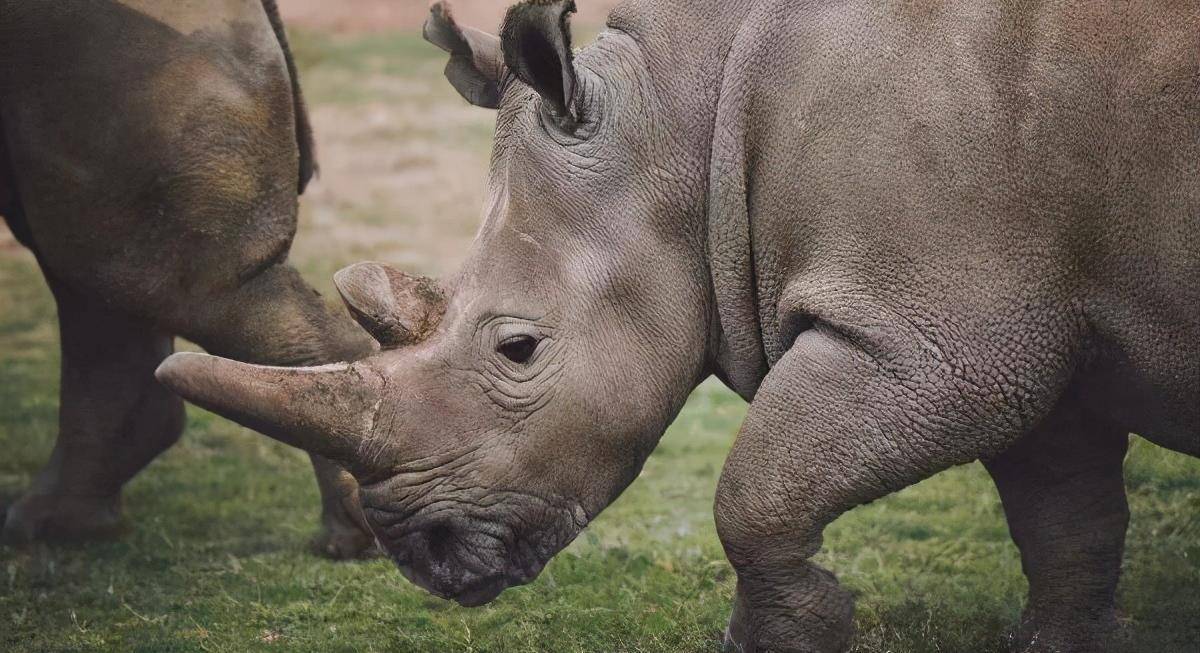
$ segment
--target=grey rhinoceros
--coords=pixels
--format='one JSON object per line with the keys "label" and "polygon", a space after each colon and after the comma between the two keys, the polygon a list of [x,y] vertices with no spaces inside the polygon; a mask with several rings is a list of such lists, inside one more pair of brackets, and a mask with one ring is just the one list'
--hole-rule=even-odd
{"label": "grey rhinoceros", "polygon": [[[62,349],[60,432],[51,461],[3,519],[4,540],[95,536],[118,525],[122,484],[178,439],[183,426],[183,402],[156,382],[152,372],[173,349],[173,335],[182,335],[214,353],[263,364],[316,364],[356,358],[373,351],[373,344],[347,316],[331,311],[286,261],[297,224],[297,196],[312,175],[312,142],[300,90],[274,0],[233,0],[225,2],[138,0],[0,0],[0,210],[16,237],[34,252],[57,301]],[[339,558],[374,550],[374,541],[357,516],[354,481],[329,462],[314,458],[324,505],[320,550]]]}
{"label": "grey rhinoceros", "polygon": [[633,0],[617,7],[596,43],[574,53],[567,22],[572,2],[525,2],[510,10],[499,38],[456,25],[444,5],[435,5],[425,36],[450,54],[447,77],[470,102],[499,110],[484,222],[462,270],[441,286],[373,263],[349,268],[336,279],[351,310],[384,351],[354,364],[298,369],[258,367],[197,354],[173,355],[157,375],[185,397],[288,443],[343,462],[356,476],[370,527],[408,577],[434,593],[474,606],[531,577],[630,483],[693,387],[714,374],[752,403],[721,478],[715,506],[717,529],[738,580],[727,645],[738,651],[836,651],[848,646],[853,602],[831,574],[811,564],[825,526],[840,514],[953,466],[981,459],[995,480],[1031,586],[1024,630],[1032,650],[1095,651],[1109,638],[1127,518],[1121,466],[1131,430],[1176,452],[1200,455],[1200,11],[1195,3],[839,2]]}

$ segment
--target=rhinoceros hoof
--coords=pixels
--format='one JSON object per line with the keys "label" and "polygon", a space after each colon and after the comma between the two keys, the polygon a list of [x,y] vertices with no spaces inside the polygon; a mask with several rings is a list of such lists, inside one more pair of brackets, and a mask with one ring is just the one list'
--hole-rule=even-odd
{"label": "rhinoceros hoof", "polygon": [[342,524],[325,524],[312,542],[312,548],[316,554],[334,560],[370,559],[382,555],[382,551],[372,535],[364,532],[356,526],[349,526]]}
{"label": "rhinoceros hoof", "polygon": [[28,494],[17,500],[5,513],[2,533],[0,539],[3,543],[16,546],[27,545],[37,541],[76,541],[113,538],[126,530],[121,514],[120,496],[100,497],[42,494]]}
{"label": "rhinoceros hoof", "polygon": [[1010,650],[1016,653],[1101,653],[1110,649],[1094,638],[1070,638],[1056,635],[1050,631],[1038,631],[1020,636],[1012,637]]}
{"label": "rhinoceros hoof", "polygon": [[1077,615],[1071,615],[1060,624],[1036,618],[1032,612],[1027,610],[1016,630],[1009,635],[1010,650],[1016,653],[1101,653],[1112,649],[1125,639],[1127,633],[1120,625],[1115,612],[1100,619],[1079,619]]}
{"label": "rhinoceros hoof", "polygon": [[736,624],[731,620],[724,634],[722,653],[756,653],[757,650],[748,636],[741,628],[740,625]]}
{"label": "rhinoceros hoof", "polygon": [[751,606],[740,584],[724,640],[724,652],[729,653],[839,653],[848,650],[853,629],[853,599],[850,593],[839,586],[833,574],[810,563],[805,563],[792,579],[780,578],[778,582],[757,588],[759,607]]}
{"label": "rhinoceros hoof", "polygon": [[[761,646],[757,644],[734,615],[725,631],[722,650],[724,653],[839,653],[846,650],[846,643],[832,643],[824,642],[813,644],[806,642],[803,637],[799,637],[788,644],[781,646],[771,645]],[[850,630],[848,625],[845,630]]]}

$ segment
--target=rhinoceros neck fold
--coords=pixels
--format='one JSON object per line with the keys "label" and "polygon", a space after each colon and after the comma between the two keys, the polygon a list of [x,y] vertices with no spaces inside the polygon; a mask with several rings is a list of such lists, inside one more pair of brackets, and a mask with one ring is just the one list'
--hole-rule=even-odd
{"label": "rhinoceros neck fold", "polygon": [[738,0],[695,2],[676,0],[631,0],[617,7],[609,18],[609,26],[631,36],[649,65],[648,78],[665,115],[666,128],[676,134],[672,143],[683,145],[672,153],[681,168],[695,170],[697,197],[686,199],[688,241],[705,260],[706,277],[696,281],[710,285],[712,300],[707,367],[746,399],[752,397],[767,369],[755,301],[753,259],[750,247],[750,229],[745,205],[744,164],[740,142],[740,120],[729,121],[742,109],[728,85],[730,66],[738,65],[730,54],[743,45],[742,27],[759,0]]}
{"label": "rhinoceros neck fold", "polygon": [[734,28],[723,55],[712,114],[713,123],[706,191],[706,247],[714,300],[714,334],[710,355],[715,373],[732,389],[747,400],[752,399],[768,369],[758,308],[757,277],[752,242],[752,218],[748,201],[748,178],[746,129],[749,118],[745,86],[747,78],[734,69],[740,60],[735,53],[747,45],[740,29]]}

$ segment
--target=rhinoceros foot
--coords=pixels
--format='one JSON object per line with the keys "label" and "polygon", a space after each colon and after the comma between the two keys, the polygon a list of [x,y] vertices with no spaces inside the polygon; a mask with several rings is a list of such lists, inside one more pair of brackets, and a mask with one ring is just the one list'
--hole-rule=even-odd
{"label": "rhinoceros foot", "polygon": [[3,530],[0,534],[0,543],[17,546],[27,545],[37,541],[76,541],[112,538],[125,531],[125,524],[121,517],[120,495],[102,497],[29,493],[22,497],[9,507],[3,517]]}
{"label": "rhinoceros foot", "polygon": [[853,601],[851,594],[839,586],[833,574],[806,561],[797,567],[792,576],[761,579],[749,574],[740,577],[731,617],[725,635],[723,649],[727,653],[840,653],[848,649],[852,633]]}
{"label": "rhinoceros foot", "polygon": [[313,539],[311,545],[314,552],[321,556],[334,560],[370,559],[382,555],[382,551],[378,545],[374,536],[365,530],[346,514],[341,514],[336,510],[330,510],[328,506],[322,516],[321,529]]}
{"label": "rhinoceros foot", "polygon": [[1115,611],[1107,611],[1100,617],[1085,617],[1075,614],[1066,619],[1054,619],[1055,615],[1041,615],[1036,611],[1028,609],[1024,613],[1020,624],[1009,636],[1010,650],[1016,653],[1099,653],[1121,648],[1120,644],[1127,639],[1128,631],[1123,628]]}

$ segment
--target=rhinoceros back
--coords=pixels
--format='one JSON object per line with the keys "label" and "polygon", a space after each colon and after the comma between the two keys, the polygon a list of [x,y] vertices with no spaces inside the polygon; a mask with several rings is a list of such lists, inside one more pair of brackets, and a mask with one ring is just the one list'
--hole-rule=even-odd
{"label": "rhinoceros back", "polygon": [[[744,164],[746,185],[729,187],[749,214],[756,306],[766,360],[779,360],[793,336],[783,315],[789,289],[804,288],[818,305],[844,307],[872,303],[922,319],[940,320],[947,335],[963,328],[1001,335],[1006,320],[1034,320],[1068,311],[1089,335],[1078,373],[1118,421],[1165,446],[1200,454],[1200,212],[1200,8],[1193,3],[1151,2],[1127,5],[984,3],[767,3],[759,3],[740,27],[725,71],[714,165],[725,177]],[[1049,338],[1062,328],[1046,323]]]}
{"label": "rhinoceros back", "polygon": [[[119,305],[176,304],[179,297],[199,289],[231,287],[286,257],[296,226],[297,172],[300,168],[295,99],[282,45],[260,0],[188,1],[168,3],[133,0],[80,3],[0,0],[0,34],[12,55],[0,59],[0,116],[5,128],[5,143],[31,240],[45,265],[72,284],[112,290]],[[153,298],[133,289],[130,278],[157,277]]]}

